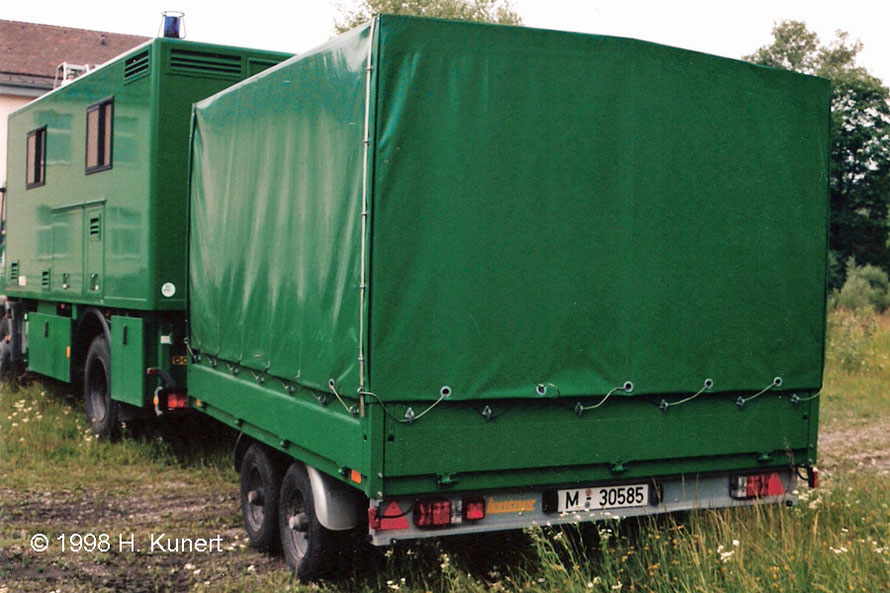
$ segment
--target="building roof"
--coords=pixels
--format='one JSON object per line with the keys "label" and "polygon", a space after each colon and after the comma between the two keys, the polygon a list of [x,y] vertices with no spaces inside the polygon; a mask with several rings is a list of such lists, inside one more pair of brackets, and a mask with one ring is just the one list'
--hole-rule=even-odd
{"label": "building roof", "polygon": [[8,85],[37,88],[52,89],[58,65],[65,61],[71,64],[97,66],[148,40],[146,37],[6,20],[0,20],[0,85]]}

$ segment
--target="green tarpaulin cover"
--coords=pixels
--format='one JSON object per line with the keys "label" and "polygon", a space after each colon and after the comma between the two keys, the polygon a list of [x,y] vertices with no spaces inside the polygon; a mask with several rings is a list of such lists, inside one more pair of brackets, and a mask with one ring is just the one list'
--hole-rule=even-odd
{"label": "green tarpaulin cover", "polygon": [[[759,391],[781,376],[783,390],[818,389],[822,374],[827,241],[828,81],[636,40],[383,15],[375,21],[204,101],[195,109],[191,206],[190,307],[193,346],[208,354],[321,390],[332,377],[345,394],[358,390],[360,350],[364,357],[365,387],[384,400],[437,400],[442,386],[449,386],[455,399],[600,395],[631,380],[634,395],[696,393],[710,377],[714,393]],[[363,179],[367,180],[368,217],[362,242]],[[366,98],[370,125],[366,175],[364,154]],[[365,308],[360,301],[362,261],[366,269]],[[370,51],[373,70],[367,85],[366,65]]]}

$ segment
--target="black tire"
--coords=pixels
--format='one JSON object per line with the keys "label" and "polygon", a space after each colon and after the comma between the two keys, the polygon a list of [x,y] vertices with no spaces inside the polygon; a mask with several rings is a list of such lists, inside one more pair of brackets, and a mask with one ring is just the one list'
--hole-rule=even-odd
{"label": "black tire", "polygon": [[4,336],[0,341],[0,382],[9,387],[14,387],[17,383],[17,373],[13,363],[11,347]]}
{"label": "black tire", "polygon": [[17,384],[17,373],[13,361],[11,344],[9,340],[10,330],[10,322],[7,317],[3,317],[0,321],[0,382],[11,387]]}
{"label": "black tire", "polygon": [[298,461],[290,466],[282,482],[279,505],[279,527],[282,551],[286,562],[300,580],[304,582],[312,581],[327,575],[336,567],[340,555],[338,534],[322,526],[315,514],[314,499],[309,478],[305,466]]}
{"label": "black tire", "polygon": [[279,550],[280,540],[278,517],[279,511],[279,497],[283,472],[274,455],[268,448],[255,442],[246,451],[241,464],[241,506],[243,521],[251,545],[262,551],[273,552]]}
{"label": "black tire", "polygon": [[113,439],[120,436],[120,424],[118,420],[118,404],[110,398],[111,375],[110,370],[110,353],[108,343],[104,336],[99,336],[94,339],[88,351],[84,369],[84,398],[87,417],[93,434],[99,438]]}

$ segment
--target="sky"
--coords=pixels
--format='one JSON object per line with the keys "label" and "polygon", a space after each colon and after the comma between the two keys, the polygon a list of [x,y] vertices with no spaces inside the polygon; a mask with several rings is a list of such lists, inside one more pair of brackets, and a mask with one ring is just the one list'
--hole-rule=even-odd
{"label": "sky", "polygon": [[[514,0],[514,4],[526,26],[635,38],[735,58],[739,58],[770,42],[773,23],[787,19],[802,20],[826,42],[834,38],[835,31],[843,30],[865,45],[858,62],[889,85],[890,81],[890,35],[886,29],[890,18],[890,3],[885,0],[847,0],[840,2],[785,0],[733,2],[678,0],[665,1],[537,0]],[[0,18],[147,36],[157,36],[162,10],[184,11],[187,39],[299,53],[322,43],[332,36],[338,0],[249,1],[241,8],[228,8],[219,0],[140,0],[133,2],[98,0],[82,0],[73,2],[6,2],[0,13]]]}

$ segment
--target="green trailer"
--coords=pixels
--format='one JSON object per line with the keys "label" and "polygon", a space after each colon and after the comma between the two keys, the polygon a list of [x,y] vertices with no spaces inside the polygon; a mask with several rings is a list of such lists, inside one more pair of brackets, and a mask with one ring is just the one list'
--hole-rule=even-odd
{"label": "green trailer", "polygon": [[189,129],[192,103],[288,58],[287,54],[209,45],[162,37],[142,45],[17,110],[9,116],[5,243],[1,292],[7,296],[0,369],[7,376],[26,370],[84,386],[88,414],[94,431],[107,436],[116,430],[118,420],[141,416],[151,411],[158,380],[145,374],[148,367],[175,386],[185,404],[185,336]]}
{"label": "green trailer", "polygon": [[822,381],[825,327],[829,86],[826,80],[636,40],[386,15],[196,104],[193,117],[189,263],[189,404],[243,433],[235,458],[242,475],[242,507],[250,539],[261,547],[283,546],[286,560],[308,579],[331,565],[336,532],[360,531],[376,546],[407,539],[689,509],[780,502],[791,504],[799,468],[815,483],[818,395]]}

